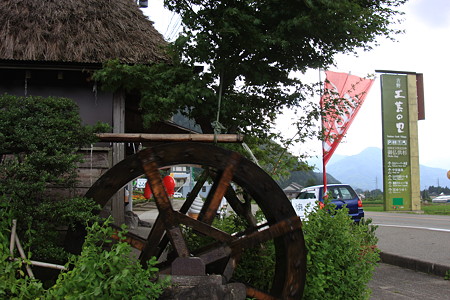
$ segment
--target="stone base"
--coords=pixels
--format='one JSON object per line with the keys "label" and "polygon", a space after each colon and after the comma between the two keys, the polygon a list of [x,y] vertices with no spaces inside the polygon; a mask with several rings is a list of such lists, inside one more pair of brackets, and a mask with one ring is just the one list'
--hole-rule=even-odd
{"label": "stone base", "polygon": [[223,279],[221,275],[190,276],[182,276],[174,275],[169,277],[171,278],[172,286],[166,289],[163,294],[159,299],[170,300],[242,300],[246,299],[246,288],[244,284],[240,283],[233,283],[223,284]]}

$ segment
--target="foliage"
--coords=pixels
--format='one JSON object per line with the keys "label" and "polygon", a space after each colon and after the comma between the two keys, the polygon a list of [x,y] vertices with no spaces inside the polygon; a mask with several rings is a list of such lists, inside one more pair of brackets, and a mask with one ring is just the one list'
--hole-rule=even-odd
{"label": "foliage", "polygon": [[374,189],[376,190],[366,191],[364,192],[365,200],[368,201],[382,200],[384,199],[384,195],[382,191],[379,189]]}
{"label": "foliage", "polygon": [[[233,274],[232,280],[235,280],[263,290],[270,290],[274,273],[275,255],[275,250],[273,241],[269,241],[257,247],[244,249],[236,269]],[[245,220],[233,213],[221,219],[215,218],[212,226],[230,234],[238,232],[243,232],[248,226]],[[215,241],[211,238],[196,234],[196,233],[189,229],[185,229],[185,233],[184,236],[190,249],[196,249]],[[256,220],[259,222],[264,220],[264,216],[261,211],[258,211],[256,215]],[[258,273],[254,271],[258,269]]]}
{"label": "foliage", "polygon": [[374,232],[376,227],[371,224],[371,220],[363,220],[356,226],[349,216],[347,208],[336,210],[332,203],[326,203],[324,209],[317,209],[309,215],[309,219],[305,222],[303,227],[307,249],[307,278],[304,295],[304,299],[369,299],[370,290],[367,286],[377,261],[379,260],[379,252],[376,247],[377,239]]}
{"label": "foliage", "polygon": [[438,187],[433,186],[429,186],[428,188],[428,192],[429,194],[438,195],[442,193],[447,194],[445,195],[450,195],[450,188],[446,187],[442,187],[438,186]]}
{"label": "foliage", "polygon": [[[131,254],[131,246],[124,242],[119,242],[111,244],[111,237],[114,232],[107,222],[102,225],[95,223],[91,226],[87,228],[88,233],[80,256],[74,256],[66,266],[69,267],[74,266],[71,270],[61,273],[55,285],[49,289],[47,294],[46,299],[147,299],[157,299],[163,293],[163,288],[168,285],[168,281],[155,281],[158,269],[154,267],[157,259],[153,258],[148,262],[148,269],[143,269],[139,262]],[[125,231],[120,231],[118,235],[120,239],[124,239],[124,235]]]}
{"label": "foliage", "polygon": [[[312,91],[292,74],[297,71],[303,72],[310,68],[328,67],[337,53],[355,52],[358,47],[369,51],[377,36],[390,36],[398,32],[394,29],[389,29],[389,25],[396,22],[395,17],[399,14],[395,9],[406,1],[385,0],[373,2],[367,1],[283,1],[271,0],[262,2],[258,1],[187,1],[165,0],[165,6],[180,15],[183,23],[183,32],[174,44],[175,51],[187,65],[199,64],[208,66],[201,75],[214,98],[202,98],[202,113],[207,109],[203,106],[208,106],[210,119],[216,117],[218,99],[221,99],[220,120],[230,132],[247,132],[260,136],[267,132],[276,116],[284,108],[300,107],[302,102]],[[306,115],[299,125],[299,130],[319,115],[312,111],[305,114],[299,114],[299,118]],[[194,120],[197,116],[205,118],[203,114],[194,114]],[[199,123],[204,130],[206,125]],[[303,139],[303,132],[298,138]]]}
{"label": "foliage", "polygon": [[0,97],[0,177],[0,195],[5,195],[4,201],[8,201],[14,214],[14,218],[18,219],[18,231],[26,245],[30,246],[36,257],[44,260],[61,262],[66,256],[55,238],[57,226],[70,225],[77,221],[85,222],[92,219],[93,202],[80,198],[68,199],[64,197],[56,197],[52,191],[54,187],[69,190],[75,183],[77,163],[81,162],[81,156],[76,153],[77,149],[95,142],[96,138],[93,133],[108,130],[108,125],[98,124],[94,126],[86,126],[82,124],[77,105],[70,99],[50,97],[18,97],[5,94]]}
{"label": "foliage", "polygon": [[[24,262],[21,260],[11,260],[10,249],[10,239],[12,224],[12,215],[10,210],[4,202],[0,202],[0,299],[37,299],[38,296],[42,294],[43,290],[42,283],[36,280],[33,280],[26,276],[23,270]],[[16,250],[14,257],[18,257]]]}
{"label": "foliage", "polygon": [[[138,65],[123,65],[116,61],[107,62],[94,76],[106,89],[113,90],[122,88],[130,92],[137,92],[141,98],[141,106],[146,124],[167,119],[177,112],[195,121],[204,133],[223,132],[244,134],[263,139],[262,143],[252,140],[247,144],[254,144],[256,148],[276,136],[285,149],[292,143],[321,135],[316,123],[320,115],[317,104],[307,100],[317,93],[321,86],[306,84],[300,79],[299,73],[311,68],[325,68],[333,64],[335,54],[354,52],[359,48],[370,50],[375,43],[377,36],[391,37],[400,31],[390,28],[401,14],[397,9],[407,0],[356,1],[352,0],[334,1],[311,0],[305,1],[281,1],[276,0],[262,1],[188,1],[165,0],[166,7],[182,17],[183,31],[177,40],[170,45],[169,51],[172,55],[172,65],[156,64],[148,66]],[[295,123],[296,133],[292,139],[283,139],[273,129],[276,118],[285,109],[297,111]],[[278,164],[276,158],[272,156],[271,166]]]}
{"label": "foliage", "polygon": [[275,179],[278,180],[282,180],[291,176],[292,172],[308,172],[312,168],[301,160],[305,157],[299,157],[292,154],[284,147],[272,140],[247,136],[246,139],[246,144],[251,152],[251,156],[249,153],[241,144],[220,144],[221,147],[238,152],[252,161],[255,159],[259,166]]}
{"label": "foliage", "polygon": [[[377,241],[375,234],[376,226],[371,225],[371,219],[363,220],[358,224],[354,224],[345,208],[336,210],[334,205],[330,202],[325,205],[324,209],[315,209],[309,215],[309,219],[303,222],[303,228],[307,252],[307,279],[303,299],[368,299],[370,292],[367,285],[372,276],[375,265],[379,258],[379,252],[376,247]],[[233,280],[245,283],[263,290],[270,290],[275,267],[275,249],[272,239],[259,247],[245,250],[233,275]],[[212,226],[229,233],[243,232],[247,227],[246,222],[235,214],[231,214],[223,219],[215,219]],[[186,236],[189,247],[197,248],[213,241],[189,231]],[[261,211],[258,211],[256,217],[258,221],[262,221],[264,217]]]}
{"label": "foliage", "polygon": [[[80,147],[96,141],[95,136],[91,133],[108,129],[102,123],[94,127],[90,126],[82,126],[77,105],[71,99],[48,97],[18,97],[5,94],[0,97],[0,108],[3,112],[0,116],[0,155],[10,154],[11,156],[3,162],[8,172],[1,177],[2,181],[6,180],[10,183],[17,185],[19,181],[28,183],[37,182],[33,187],[34,193],[41,193],[45,188],[46,183],[52,182],[61,183],[62,178],[67,180],[67,172],[73,170],[80,158],[74,151]],[[29,196],[21,189],[9,188],[8,192],[22,196]],[[5,186],[0,192],[6,193]]]}
{"label": "foliage", "polygon": [[[95,223],[87,229],[88,233],[81,256],[73,256],[66,266],[69,271],[64,271],[60,274],[56,284],[48,290],[44,290],[42,283],[25,275],[23,268],[26,261],[18,260],[10,260],[9,243],[12,221],[11,211],[5,205],[1,205],[0,210],[0,299],[7,299],[147,299],[157,299],[168,284],[168,280],[156,281],[156,275],[157,269],[153,266],[157,263],[153,257],[148,263],[149,269],[143,269],[136,259],[131,256],[131,246],[124,242],[111,243],[110,237],[113,233],[113,229],[109,225],[108,221],[102,225]],[[118,234],[122,239],[125,230]]]}
{"label": "foliage", "polygon": [[[269,241],[257,247],[245,249],[239,261],[239,263],[233,275],[233,280],[247,284],[247,285],[257,287],[262,290],[270,290],[275,269],[274,267],[275,259],[274,255],[275,249],[273,241]],[[235,214],[231,214],[231,215],[222,219],[215,220],[214,226],[215,226],[229,233],[241,232],[245,230],[248,226],[244,220]],[[256,218],[257,222],[261,222],[264,220],[264,216],[261,211],[257,211]],[[258,269],[258,273],[254,271]]]}
{"label": "foliage", "polygon": [[80,224],[86,225],[98,220],[98,216],[93,213],[94,209],[98,207],[93,200],[81,197],[65,198],[54,200],[45,198],[31,206],[20,206],[15,205],[15,210],[20,209],[21,217],[19,221],[22,228],[26,226],[28,228],[24,235],[22,235],[33,253],[36,260],[61,264],[66,262],[69,254],[64,249],[64,234],[67,229],[74,228],[75,225]]}
{"label": "foliage", "polygon": [[428,191],[429,190],[422,190],[421,193],[421,199],[425,201],[429,201],[432,200]]}

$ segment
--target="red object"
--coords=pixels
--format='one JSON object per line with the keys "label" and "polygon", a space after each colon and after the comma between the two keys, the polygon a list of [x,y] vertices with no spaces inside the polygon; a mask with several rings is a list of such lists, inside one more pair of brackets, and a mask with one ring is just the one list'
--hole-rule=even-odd
{"label": "red object", "polygon": [[358,207],[363,207],[363,205],[362,200],[358,198]]}
{"label": "red object", "polygon": [[341,73],[326,71],[326,77],[324,89],[324,93],[321,98],[320,103],[322,114],[322,129],[324,136],[322,148],[323,152],[323,174],[324,196],[327,192],[326,165],[353,121],[374,81],[373,79],[366,79],[345,73]]}
{"label": "red object", "polygon": [[[373,79],[366,79],[345,73],[339,73],[326,71],[325,90],[320,102],[322,113],[322,127],[325,138],[323,145],[324,162],[326,165],[353,121],[374,81]],[[339,107],[339,111],[335,108]]]}
{"label": "red object", "polygon": [[163,178],[163,183],[166,189],[168,195],[171,196],[174,194],[175,190],[175,181],[172,177],[168,175]]}
{"label": "red object", "polygon": [[152,191],[148,183],[148,180],[145,185],[144,192],[144,196],[146,199],[150,199],[152,194]]}

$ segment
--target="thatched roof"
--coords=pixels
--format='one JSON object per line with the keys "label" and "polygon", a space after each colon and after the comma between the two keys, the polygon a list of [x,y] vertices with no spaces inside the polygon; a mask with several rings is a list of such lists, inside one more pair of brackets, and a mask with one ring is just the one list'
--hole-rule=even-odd
{"label": "thatched roof", "polygon": [[146,63],[167,60],[161,46],[166,44],[161,34],[154,29],[153,23],[144,16],[134,0],[0,0],[0,60],[20,60],[46,62],[95,63],[101,63],[111,59],[119,58],[123,63]]}

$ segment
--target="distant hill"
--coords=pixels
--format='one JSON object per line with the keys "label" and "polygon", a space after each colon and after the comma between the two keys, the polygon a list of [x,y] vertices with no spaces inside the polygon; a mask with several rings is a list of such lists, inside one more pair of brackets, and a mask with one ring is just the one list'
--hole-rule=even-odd
{"label": "distant hill", "polygon": [[[332,174],[334,178],[344,183],[347,183],[351,185],[355,188],[359,188],[363,190],[383,189],[382,164],[382,150],[374,147],[364,149],[360,154],[345,157],[341,158],[334,162],[332,160],[327,166],[327,173]],[[431,186],[450,186],[450,182],[446,175],[447,171],[443,169],[429,167],[420,165],[421,180],[421,190],[422,190]]]}
{"label": "distant hill", "polygon": [[359,154],[342,158],[336,162],[332,162],[327,165],[327,172],[331,174],[336,178],[344,183],[348,183],[355,188],[359,188],[365,190],[383,189],[382,174],[382,154],[381,149],[373,147],[365,149]]}
{"label": "distant hill", "polygon": [[[323,176],[322,178],[322,173],[310,171],[295,171],[291,172],[291,176],[282,180],[278,180],[278,183],[282,189],[293,183],[298,183],[303,187],[313,185],[322,184]],[[327,172],[327,179],[328,183],[341,183],[337,180]]]}
{"label": "distant hill", "polygon": [[[307,161],[309,165],[315,167],[315,169],[314,171],[318,172],[322,172],[322,157],[312,157]],[[331,158],[328,164],[329,165],[330,165],[339,161],[347,157],[346,155],[334,154]]]}

